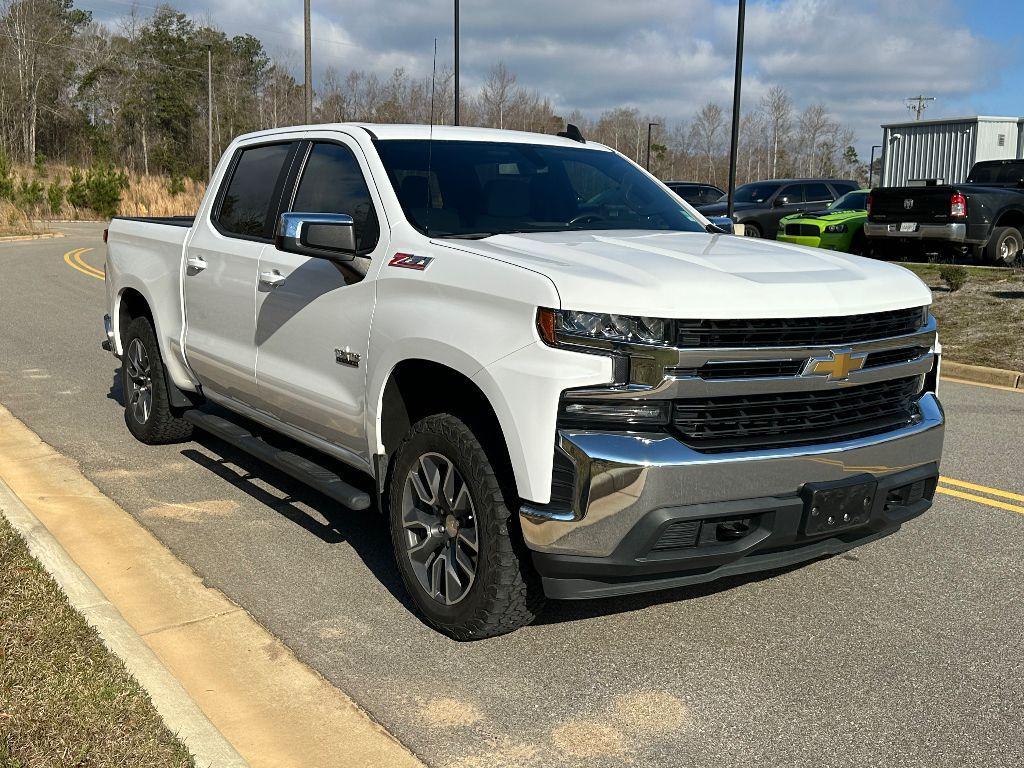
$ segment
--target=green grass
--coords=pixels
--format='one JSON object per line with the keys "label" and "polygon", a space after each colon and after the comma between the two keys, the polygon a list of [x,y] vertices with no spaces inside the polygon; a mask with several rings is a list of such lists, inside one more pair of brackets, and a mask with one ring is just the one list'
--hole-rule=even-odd
{"label": "green grass", "polygon": [[950,292],[939,275],[940,264],[905,263],[901,265],[917,273],[933,291],[934,303],[932,309],[937,321],[945,359],[966,363],[1020,371],[1024,371],[1024,270],[967,266],[968,280],[959,291]]}
{"label": "green grass", "polygon": [[33,768],[37,766],[60,766],[64,768],[103,768],[109,766],[146,766],[150,768],[184,768],[194,764],[185,747],[167,730],[144,691],[102,643],[94,629],[71,607],[57,585],[30,555],[23,541],[0,515],[0,768]]}

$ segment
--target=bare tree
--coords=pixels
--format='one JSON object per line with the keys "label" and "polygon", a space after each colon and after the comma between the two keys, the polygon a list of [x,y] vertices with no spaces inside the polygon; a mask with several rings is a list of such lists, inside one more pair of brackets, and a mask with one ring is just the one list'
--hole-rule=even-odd
{"label": "bare tree", "polygon": [[485,123],[490,127],[505,128],[506,113],[517,95],[516,76],[510,72],[503,62],[499,62],[490,71],[481,90],[480,99],[483,110]]}
{"label": "bare tree", "polygon": [[778,178],[782,159],[792,131],[793,113],[792,101],[783,87],[777,85],[772,87],[762,99],[760,105],[760,110],[765,121],[769,142],[770,169],[772,178]]}
{"label": "bare tree", "polygon": [[724,143],[725,113],[717,103],[709,102],[702,107],[695,117],[691,125],[691,134],[693,138],[693,144],[703,158],[707,172],[707,177],[711,183],[715,183],[717,177],[715,164],[720,161],[723,154]]}

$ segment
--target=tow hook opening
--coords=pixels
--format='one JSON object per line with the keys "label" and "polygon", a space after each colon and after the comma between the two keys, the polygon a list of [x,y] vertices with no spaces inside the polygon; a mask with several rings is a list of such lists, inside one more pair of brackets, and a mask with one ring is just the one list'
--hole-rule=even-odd
{"label": "tow hook opening", "polygon": [[744,537],[750,533],[754,528],[754,521],[750,518],[743,518],[739,519],[720,521],[715,528],[715,536],[718,541],[735,541]]}

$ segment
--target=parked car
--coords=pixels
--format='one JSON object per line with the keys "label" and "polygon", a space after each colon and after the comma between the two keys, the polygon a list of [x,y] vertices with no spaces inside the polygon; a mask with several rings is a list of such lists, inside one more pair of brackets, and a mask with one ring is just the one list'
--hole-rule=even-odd
{"label": "parked car", "polygon": [[715,185],[691,182],[671,181],[665,181],[666,185],[681,198],[695,207],[716,202],[726,193]]}
{"label": "parked car", "polygon": [[[849,180],[797,179],[752,182],[736,188],[734,204],[734,222],[744,226],[744,234],[749,237],[775,239],[780,219],[793,213],[822,210],[845,193],[858,189],[859,184]],[[701,213],[708,216],[726,215],[728,202],[721,200],[717,203],[697,207]]]}
{"label": "parked car", "polygon": [[794,214],[781,219],[777,239],[784,242],[864,255],[868,243],[862,229],[867,217],[866,202],[870,189],[861,189],[847,193],[817,214]]}
{"label": "parked car", "polygon": [[1019,258],[1024,243],[1024,160],[998,160],[975,163],[963,184],[880,188],[873,189],[869,198],[865,232],[875,249],[888,256],[917,252],[937,252],[970,255],[996,265],[1011,265]]}
{"label": "parked car", "polygon": [[105,346],[120,358],[127,428],[143,444],[181,441],[197,427],[299,479],[350,510],[378,509],[411,601],[434,626],[459,640],[498,635],[533,621],[545,598],[595,598],[670,588],[815,560],[891,534],[930,506],[937,482],[945,422],[936,394],[937,338],[929,290],[914,274],[894,264],[724,235],[639,167],[609,148],[571,138],[463,127],[342,124],[274,129],[234,139],[220,161],[195,218],[114,218],[107,232]]}

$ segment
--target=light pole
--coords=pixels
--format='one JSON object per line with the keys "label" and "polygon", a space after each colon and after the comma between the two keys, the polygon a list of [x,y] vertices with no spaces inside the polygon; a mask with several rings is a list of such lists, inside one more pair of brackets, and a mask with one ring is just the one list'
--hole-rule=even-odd
{"label": "light pole", "polygon": [[209,44],[207,47],[208,59],[208,159],[208,182],[212,181],[213,167],[213,138],[212,99],[212,48]]}
{"label": "light pole", "polygon": [[737,31],[736,58],[734,78],[734,93],[732,115],[731,137],[727,202],[727,216],[731,219],[734,214],[735,178],[736,172],[741,98],[741,87],[744,35],[745,9],[746,0],[739,0]]}
{"label": "light pole", "polygon": [[310,0],[304,0],[304,105],[305,123],[310,125],[313,121],[312,112],[312,101],[311,46],[311,13]]}
{"label": "light pole", "polygon": [[454,109],[453,122],[457,127],[460,123],[460,49],[460,37],[459,0],[454,0]]}
{"label": "light pole", "polygon": [[649,171],[650,167],[651,139],[652,127],[659,126],[661,125],[657,123],[649,122],[648,125],[647,137],[646,156],[645,169]]}
{"label": "light pole", "polygon": [[868,186],[872,188],[874,169],[875,149],[882,149],[882,145],[873,145],[871,149],[869,167],[869,173]]}

